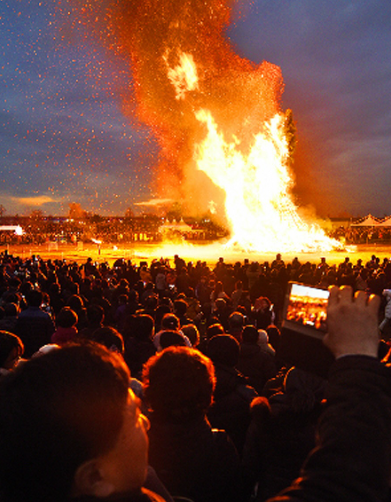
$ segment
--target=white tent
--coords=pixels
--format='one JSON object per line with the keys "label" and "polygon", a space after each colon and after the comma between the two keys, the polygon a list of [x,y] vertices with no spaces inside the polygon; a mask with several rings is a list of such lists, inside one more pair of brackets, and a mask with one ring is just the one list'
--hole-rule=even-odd
{"label": "white tent", "polygon": [[164,222],[164,224],[159,227],[159,232],[172,231],[180,232],[181,233],[190,232],[192,231],[192,227],[186,224],[182,218],[179,222],[175,220],[171,223],[170,223],[168,219]]}
{"label": "white tent", "polygon": [[357,223],[352,223],[351,226],[366,226],[370,227],[379,226],[380,224],[379,220],[374,217],[370,214],[369,215],[365,217],[365,218]]}
{"label": "white tent", "polygon": [[14,231],[15,235],[22,235],[24,232],[21,226],[19,225],[3,225],[1,226],[0,227],[0,231]]}
{"label": "white tent", "polygon": [[391,227],[391,216],[386,217],[385,219],[378,223],[378,226],[389,227]]}

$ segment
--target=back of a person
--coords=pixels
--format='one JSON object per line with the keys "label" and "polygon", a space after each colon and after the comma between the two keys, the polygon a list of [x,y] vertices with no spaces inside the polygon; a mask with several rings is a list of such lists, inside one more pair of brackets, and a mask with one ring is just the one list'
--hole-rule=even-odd
{"label": "back of a person", "polygon": [[239,358],[236,367],[240,372],[248,378],[249,384],[255,388],[259,394],[261,394],[264,386],[268,380],[276,375],[276,368],[275,357],[263,350],[258,343],[259,335],[257,328],[253,326],[246,326],[243,332],[243,340],[240,346]]}
{"label": "back of a person", "polygon": [[169,347],[148,361],[144,370],[143,379],[146,402],[150,408],[149,453],[150,464],[156,471],[160,479],[172,495],[188,497],[196,502],[235,501],[241,501],[241,479],[238,456],[234,446],[225,431],[213,431],[204,416],[211,403],[214,384],[214,372],[212,362],[198,351],[187,347]]}
{"label": "back of a person", "polygon": [[152,418],[149,433],[149,461],[163,483],[173,496],[187,496],[195,502],[240,501],[239,459],[233,444],[225,431],[210,428],[209,424],[205,421],[198,421],[191,424],[171,425],[155,422]]}
{"label": "back of a person", "polygon": [[0,330],[9,332],[13,333],[15,332],[16,318],[15,319],[11,319],[7,317],[6,317],[0,320]]}
{"label": "back of a person", "polygon": [[52,334],[54,333],[55,327],[51,316],[39,308],[39,292],[35,291],[32,291],[28,300],[29,304],[28,308],[20,313],[15,326],[15,334],[21,338],[25,348],[25,357],[28,358],[32,356],[43,345],[50,343]]}
{"label": "back of a person", "polygon": [[252,471],[257,472],[259,487],[257,500],[262,501],[274,496],[289,485],[299,476],[301,467],[310,452],[315,446],[315,430],[322,408],[322,400],[324,396],[325,381],[317,376],[296,368],[291,368],[285,376],[281,390],[269,398],[269,418],[265,414],[265,406],[261,399],[254,400],[251,406],[252,420],[249,428],[243,453],[243,464]]}
{"label": "back of a person", "polygon": [[141,375],[143,367],[147,360],[156,353],[156,348],[153,343],[152,340],[148,339],[143,340],[135,337],[129,337],[125,343],[125,352],[124,357],[127,364],[131,373],[134,378],[141,379]]}
{"label": "back of a person", "polygon": [[259,394],[261,394],[264,386],[268,380],[276,375],[276,366],[273,356],[261,350],[260,346],[249,344],[242,344],[239,359],[236,368],[244,375],[248,378],[249,384],[255,388]]}
{"label": "back of a person", "polygon": [[248,380],[236,370],[239,354],[239,344],[236,339],[229,335],[217,335],[209,341],[206,353],[210,357],[214,364],[216,377],[216,387],[214,395],[214,402],[208,412],[208,419],[213,427],[226,430],[230,436],[239,452],[241,452],[244,442],[247,429],[250,422],[250,403],[258,394],[255,389],[248,384]]}

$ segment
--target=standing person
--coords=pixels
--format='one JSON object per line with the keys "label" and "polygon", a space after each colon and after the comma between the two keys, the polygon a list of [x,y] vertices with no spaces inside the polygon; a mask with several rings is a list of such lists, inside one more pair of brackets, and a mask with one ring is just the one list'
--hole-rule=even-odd
{"label": "standing person", "polygon": [[385,307],[384,318],[380,324],[379,327],[380,332],[384,335],[388,337],[390,333],[391,329],[391,289],[384,289],[382,293],[382,294],[385,298],[386,303]]}
{"label": "standing person", "polygon": [[210,299],[212,307],[212,311],[213,313],[216,309],[216,301],[221,298],[230,303],[230,300],[229,296],[225,293],[223,284],[221,281],[217,281],[215,286],[213,290],[210,295]]}
{"label": "standing person", "polygon": [[55,326],[52,318],[49,313],[42,310],[41,307],[43,296],[41,290],[30,290],[27,295],[27,301],[28,307],[20,312],[15,327],[15,333],[23,342],[25,350],[24,354],[26,358],[30,358],[42,346],[50,343],[51,337],[55,330]]}
{"label": "standing person", "polygon": [[235,288],[231,295],[232,304],[232,308],[234,312],[237,308],[242,298],[243,290],[243,282],[239,279],[235,284]]}
{"label": "standing person", "polygon": [[198,351],[187,347],[170,347],[148,360],[143,373],[143,381],[146,401],[151,411],[148,416],[151,424],[149,432],[150,446],[150,463],[172,495],[177,496],[188,497],[195,502],[240,501],[242,493],[239,458],[235,449],[225,431],[213,429],[205,416],[212,402],[215,383],[214,371],[212,362]]}
{"label": "standing person", "polygon": [[76,338],[78,332],[77,328],[78,318],[77,314],[69,307],[63,307],[60,311],[58,315],[56,320],[57,328],[51,337],[51,343],[55,344],[62,345]]}
{"label": "standing person", "polygon": [[249,383],[247,378],[236,369],[239,360],[240,346],[237,340],[232,335],[218,335],[211,338],[208,343],[206,351],[206,355],[211,359],[214,365],[216,377],[216,388],[214,394],[214,402],[208,413],[208,419],[213,427],[226,430],[240,454],[245,440],[247,429],[250,423],[250,406],[253,399],[259,395]]}
{"label": "standing person", "polygon": [[259,329],[266,330],[269,326],[274,324],[275,320],[275,315],[271,301],[267,297],[261,296],[255,300],[254,306],[251,313],[251,316],[255,326]]}
{"label": "standing person", "polygon": [[277,371],[275,359],[275,356],[263,349],[260,343],[260,336],[267,332],[260,332],[253,326],[249,325],[244,328],[242,335],[242,341],[240,344],[240,351],[238,361],[236,365],[236,369],[248,378],[249,383],[261,396],[265,384],[270,379],[276,376]]}

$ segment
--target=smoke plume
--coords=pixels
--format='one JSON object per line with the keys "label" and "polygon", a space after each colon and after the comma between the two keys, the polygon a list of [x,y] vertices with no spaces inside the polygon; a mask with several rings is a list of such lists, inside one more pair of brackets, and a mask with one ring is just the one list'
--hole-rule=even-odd
{"label": "smoke plume", "polygon": [[262,131],[264,126],[279,110],[279,103],[283,85],[280,68],[267,62],[257,65],[235,53],[224,32],[230,22],[232,2],[225,0],[99,0],[87,0],[79,7],[82,18],[105,46],[130,62],[133,82],[128,89],[124,89],[122,99],[124,113],[130,117],[136,116],[153,131],[160,147],[160,155],[156,171],[156,183],[160,197],[181,201],[188,211],[200,214],[205,212],[212,201],[219,208],[223,207],[224,193],[208,177],[205,173],[197,169],[194,157],[194,147],[206,136],[206,125],[196,118],[197,110],[205,109],[209,110],[224,137],[239,144],[242,152],[246,154],[254,135]]}

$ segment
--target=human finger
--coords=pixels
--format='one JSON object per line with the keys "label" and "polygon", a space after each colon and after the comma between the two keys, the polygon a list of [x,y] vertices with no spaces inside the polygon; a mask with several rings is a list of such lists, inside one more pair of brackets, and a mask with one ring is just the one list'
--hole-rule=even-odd
{"label": "human finger", "polygon": [[351,286],[350,286],[345,285],[340,287],[339,294],[339,303],[351,303],[353,299],[353,291]]}
{"label": "human finger", "polygon": [[329,289],[329,293],[328,306],[332,306],[338,303],[339,299],[339,294],[340,288],[337,286],[330,286]]}
{"label": "human finger", "polygon": [[368,306],[372,311],[373,314],[377,315],[380,307],[381,300],[380,296],[373,294],[372,293],[368,299]]}
{"label": "human finger", "polygon": [[361,290],[357,290],[354,296],[354,300],[357,305],[361,307],[368,305],[368,297],[367,293]]}

